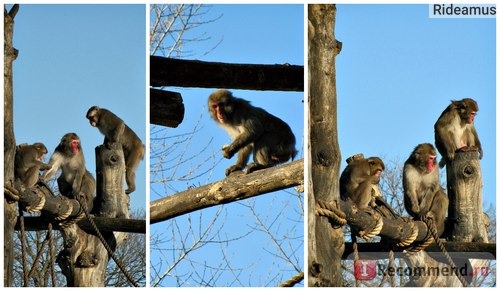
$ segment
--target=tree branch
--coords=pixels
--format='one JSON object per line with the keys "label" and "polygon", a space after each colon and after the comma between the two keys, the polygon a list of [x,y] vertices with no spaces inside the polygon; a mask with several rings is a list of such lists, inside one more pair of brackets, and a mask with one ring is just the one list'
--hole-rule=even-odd
{"label": "tree branch", "polygon": [[163,221],[197,210],[217,205],[225,204],[279,190],[303,184],[304,180],[303,174],[304,166],[303,159],[297,161],[255,172],[247,175],[242,173],[233,174],[223,180],[197,188],[191,189],[151,202],[150,207],[150,222],[151,224]]}

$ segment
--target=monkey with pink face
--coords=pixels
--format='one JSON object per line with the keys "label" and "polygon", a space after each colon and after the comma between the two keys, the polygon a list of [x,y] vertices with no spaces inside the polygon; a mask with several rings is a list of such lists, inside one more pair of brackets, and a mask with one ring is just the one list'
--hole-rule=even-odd
{"label": "monkey with pink face", "polygon": [[433,145],[429,143],[418,144],[404,164],[403,173],[403,179],[404,201],[407,212],[413,217],[417,219],[432,217],[436,226],[439,236],[444,230],[444,224],[449,202],[448,198],[439,183],[439,171],[437,165],[436,152]]}
{"label": "monkey with pink face", "polygon": [[[287,161],[294,158],[297,152],[295,148],[295,137],[287,123],[275,116],[260,108],[252,106],[248,101],[233,96],[231,92],[225,89],[221,89],[211,94],[208,100],[208,108],[211,116],[230,136],[233,140],[231,144],[222,147],[223,156],[228,159],[232,158],[238,152],[237,163],[227,168],[225,174],[227,176],[233,172],[241,170],[246,166],[246,172],[247,174],[257,170],[267,168]],[[250,154],[253,154],[254,161],[247,166]]]}

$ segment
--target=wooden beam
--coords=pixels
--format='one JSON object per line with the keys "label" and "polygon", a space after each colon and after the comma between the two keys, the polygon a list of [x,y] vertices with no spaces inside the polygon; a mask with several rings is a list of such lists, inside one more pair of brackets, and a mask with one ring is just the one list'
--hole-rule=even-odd
{"label": "wooden beam", "polygon": [[163,90],[154,89],[150,89],[150,123],[170,127],[175,128],[183,121],[185,110],[181,94],[180,93]]}
{"label": "wooden beam", "polygon": [[257,90],[292,91],[304,91],[304,66],[285,64],[279,65],[237,64],[233,64],[217,62],[206,62],[194,60],[184,60],[160,57],[156,56],[150,56],[150,85],[154,87],[168,86],[185,87],[212,88],[242,89]]}
{"label": "wooden beam", "polygon": [[225,179],[217,182],[181,192],[151,202],[150,207],[150,222],[151,224],[163,221],[197,210],[217,205],[225,204],[236,201],[300,185],[304,183],[304,160],[302,159],[287,164],[258,171],[252,173],[247,175],[241,172],[235,172]]}
{"label": "wooden beam", "polygon": [[[128,219],[120,218],[93,217],[93,219],[100,231],[105,232],[110,232],[114,231],[132,233],[141,233],[145,234],[146,230],[146,224],[145,220]],[[52,218],[41,216],[43,217],[24,217],[25,231],[36,231],[47,230],[49,223],[53,223],[53,229],[59,229],[59,227]],[[93,233],[94,229],[86,218],[85,218],[77,223],[81,229],[89,233]],[[16,230],[20,230],[19,217],[15,227]]]}

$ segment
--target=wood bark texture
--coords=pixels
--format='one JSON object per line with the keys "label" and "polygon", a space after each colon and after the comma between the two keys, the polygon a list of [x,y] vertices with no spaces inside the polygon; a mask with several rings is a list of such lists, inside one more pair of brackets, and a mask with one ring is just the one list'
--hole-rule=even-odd
{"label": "wood bark texture", "polygon": [[[76,223],[69,227],[61,229],[66,247],[58,254],[58,263],[63,273],[67,277],[68,286],[73,287],[104,287],[106,269],[110,256],[96,235],[83,231]],[[96,148],[97,186],[97,192],[93,211],[97,216],[113,218],[129,218],[128,210],[130,197],[124,193],[124,181],[125,167],[123,153],[120,145],[111,148],[101,145]],[[125,233],[105,231],[101,231],[108,244],[114,250],[128,237]]]}
{"label": "wood bark texture", "polygon": [[[4,5],[4,183],[13,186],[14,174],[14,160],[16,144],[15,140],[13,124],[13,63],[17,56],[17,51],[13,46],[13,42],[14,18],[20,5],[15,4],[8,13]],[[9,287],[13,286],[13,269],[14,259],[13,244],[14,228],[17,218],[17,208],[15,203],[4,198],[4,286]]]}
{"label": "wood bark texture", "polygon": [[304,168],[303,159],[279,166],[253,172],[247,175],[241,172],[235,172],[225,179],[214,183],[191,189],[168,196],[151,202],[150,207],[150,222],[151,224],[163,221],[197,210],[213,206],[232,202],[295,186],[303,185],[304,179]]}
{"label": "wood bark texture", "polygon": [[309,108],[309,139],[308,144],[310,165],[308,190],[308,251],[308,286],[342,286],[341,258],[344,251],[344,236],[341,228],[334,229],[327,218],[316,216],[315,211],[316,200],[322,200],[329,203],[340,200],[339,191],[339,185],[340,151],[338,143],[337,126],[337,106],[335,60],[336,55],[340,52],[340,45],[335,39],[334,31],[336,7],[330,4],[319,5],[312,4],[308,6],[308,18],[309,94],[308,98]]}
{"label": "wood bark texture", "polygon": [[447,163],[446,167],[447,179],[447,189],[450,202],[448,219],[451,227],[451,240],[459,242],[488,242],[486,223],[482,205],[482,174],[477,151],[468,151],[466,152],[456,152],[455,159]]}

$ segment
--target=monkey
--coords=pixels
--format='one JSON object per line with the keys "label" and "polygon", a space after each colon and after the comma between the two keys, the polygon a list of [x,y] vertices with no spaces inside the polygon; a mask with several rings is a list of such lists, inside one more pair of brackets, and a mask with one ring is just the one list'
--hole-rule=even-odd
{"label": "monkey", "polygon": [[405,208],[410,215],[417,219],[432,217],[436,226],[437,231],[440,236],[443,233],[446,214],[448,208],[449,200],[443,189],[439,183],[439,174],[436,151],[433,145],[429,143],[424,143],[416,146],[404,164],[403,171],[403,187]]}
{"label": "monkey", "polygon": [[110,111],[106,109],[95,106],[89,108],[86,117],[92,126],[97,127],[100,132],[105,136],[103,144],[110,146],[116,143],[120,143],[122,147],[124,155],[126,172],[126,182],[128,187],[125,191],[126,195],[134,192],[136,188],[135,183],[135,172],[140,162],[143,158],[145,153],[145,147],[135,132],[126,125],[123,120]]}
{"label": "monkey", "polygon": [[15,179],[19,179],[24,187],[29,189],[36,185],[39,179],[39,170],[46,170],[50,168],[50,166],[43,162],[45,154],[48,152],[46,146],[42,143],[38,142],[31,145],[23,144],[17,146],[15,155],[14,164],[14,173]]}
{"label": "monkey", "polygon": [[67,133],[62,137],[60,142],[55,149],[49,161],[50,168],[44,173],[43,178],[46,180],[51,178],[57,171],[60,167],[62,170],[61,175],[58,177],[57,182],[60,193],[68,198],[77,199],[81,198],[85,199],[87,210],[90,212],[93,207],[93,200],[96,187],[95,179],[85,166],[85,161],[81,145],[80,139],[76,133]]}
{"label": "monkey", "polygon": [[[291,129],[288,124],[279,118],[258,107],[254,107],[250,102],[241,98],[234,97],[231,91],[223,89],[213,92],[208,99],[208,107],[210,115],[216,122],[220,126],[228,133],[232,140],[231,144],[222,147],[222,153],[224,158],[230,159],[238,152],[236,164],[227,168],[225,172],[227,177],[233,172],[242,170],[246,167],[245,171],[247,175],[257,170],[268,168],[295,158],[297,152],[295,148],[295,137]],[[253,162],[247,165],[251,153],[253,153]]]}
{"label": "monkey", "polygon": [[455,101],[452,100],[450,105],[444,110],[434,125],[435,135],[435,143],[438,150],[442,157],[443,157],[439,163],[440,168],[443,168],[446,163],[454,159],[456,150],[468,150],[473,149],[479,151],[479,159],[482,159],[483,152],[474,123],[474,119],[479,109],[476,101],[470,98],[466,98],[461,100]]}
{"label": "monkey", "polygon": [[381,174],[385,169],[385,165],[381,159],[377,157],[361,158],[352,159],[342,173],[339,181],[340,195],[343,200],[351,199],[358,209],[370,209],[370,204],[372,200],[372,186],[378,184],[380,180]]}

